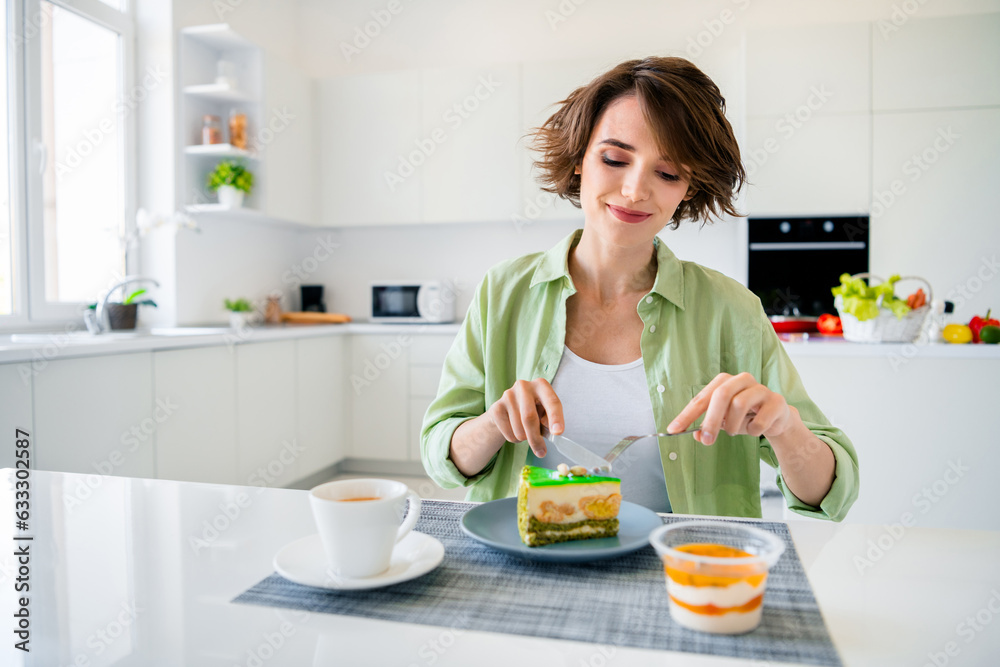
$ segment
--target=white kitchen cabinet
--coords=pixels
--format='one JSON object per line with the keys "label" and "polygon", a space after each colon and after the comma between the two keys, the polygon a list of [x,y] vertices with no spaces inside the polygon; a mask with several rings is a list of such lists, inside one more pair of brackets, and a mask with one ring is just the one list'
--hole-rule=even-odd
{"label": "white kitchen cabinet", "polygon": [[238,451],[237,468],[237,483],[275,487],[287,485],[297,479],[297,461],[301,454],[300,447],[296,437],[296,365],[295,340],[241,344],[236,346],[236,378]]}
{"label": "white kitchen cabinet", "polygon": [[420,434],[423,418],[431,402],[436,397],[444,362],[454,340],[454,335],[425,335],[415,336],[410,347],[408,456],[411,461],[420,461]]}
{"label": "white kitchen cabinet", "polygon": [[1000,307],[1000,281],[996,280],[996,250],[1000,245],[1000,228],[996,223],[995,178],[1000,169],[1000,108],[934,110],[900,113],[875,113],[873,131],[873,197],[871,207],[871,270],[885,279],[893,273],[922,276],[931,282],[935,298],[952,300],[956,305],[955,322],[966,322],[975,314],[984,314],[987,309]]}
{"label": "white kitchen cabinet", "polygon": [[418,145],[409,147],[408,158],[417,171],[421,189],[420,198],[421,220],[425,222],[462,222],[507,220],[520,209],[518,173],[519,168],[520,112],[520,71],[517,65],[431,69],[422,71],[421,112],[422,122]]}
{"label": "white kitchen cabinet", "polygon": [[306,338],[296,341],[296,369],[297,377],[296,424],[298,445],[303,449],[298,459],[297,476],[301,479],[339,462],[346,456],[348,430],[346,420],[350,412],[347,405],[350,390],[346,363],[349,339],[346,335],[318,338]]}
{"label": "white kitchen cabinet", "polygon": [[7,440],[0,452],[0,467],[15,467],[15,434],[17,429],[28,431],[30,444],[31,467],[37,467],[34,457],[37,451],[34,436],[34,424],[31,397],[33,372],[31,362],[17,364],[0,364],[0,438]]}
{"label": "white kitchen cabinet", "polygon": [[[558,103],[565,99],[573,90],[587,83],[614,64],[602,59],[589,58],[555,62],[533,63],[524,63],[522,69],[520,135],[528,135],[532,129],[540,126],[558,109]],[[538,220],[569,219],[582,219],[582,212],[567,201],[547,192],[543,192],[536,178],[533,161],[537,154],[529,149],[531,140],[530,135],[518,142],[519,166],[519,175],[521,194],[513,223],[518,230]]]}
{"label": "white kitchen cabinet", "polygon": [[149,352],[70,359],[53,359],[33,377],[35,467],[43,470],[155,478],[154,434],[164,420],[156,415],[153,397],[152,356]]}
{"label": "white kitchen cabinet", "polygon": [[420,120],[420,73],[415,69],[324,80],[320,86],[320,115],[318,119],[322,206],[322,224],[330,226],[412,223],[420,221],[419,177],[416,173],[425,157],[420,147],[430,139],[422,135]]}
{"label": "white kitchen cabinet", "polygon": [[808,393],[832,423],[842,429],[854,443],[859,459],[860,495],[845,521],[870,524],[903,524],[908,513],[915,524],[923,527],[1000,530],[1000,520],[994,508],[996,494],[995,471],[1000,470],[1000,450],[994,444],[989,421],[996,410],[992,381],[1000,370],[999,359],[923,358],[919,346],[898,346],[898,354],[882,356],[811,356],[792,352],[792,358]]}
{"label": "white kitchen cabinet", "polygon": [[[837,113],[867,113],[871,108],[870,23],[848,23],[804,26],[800,25],[748,31],[746,41],[746,77],[747,113],[748,117],[779,116],[795,112],[798,107],[812,104],[810,111],[818,115]],[[819,96],[817,91],[830,93]]]}
{"label": "white kitchen cabinet", "polygon": [[299,69],[270,53],[265,52],[263,57],[264,67],[263,116],[259,127],[254,130],[256,143],[262,159],[264,174],[262,181],[263,199],[266,214],[273,218],[311,225],[318,225],[318,174],[319,154],[316,144],[316,127],[314,113],[316,102],[316,86],[314,80]]}
{"label": "white kitchen cabinet", "polygon": [[1000,105],[1000,13],[988,13],[963,16],[924,18],[912,18],[894,31],[886,27],[887,22],[875,22],[873,32],[873,109],[877,111]]}
{"label": "white kitchen cabinet", "polygon": [[237,476],[236,353],[229,345],[153,352],[154,400],[159,406],[170,407],[171,413],[156,427],[156,451],[157,477],[162,479],[229,484],[247,484],[246,478]]}
{"label": "white kitchen cabinet", "polygon": [[402,334],[398,335],[360,335],[352,337],[351,372],[349,380],[352,405],[352,458],[403,461],[408,459],[409,431],[409,347],[417,337]]}
{"label": "white kitchen cabinet", "polygon": [[851,114],[813,116],[795,125],[781,116],[749,118],[747,142],[741,149],[748,174],[748,210],[752,216],[774,215],[857,214],[868,210],[871,184],[871,114]]}

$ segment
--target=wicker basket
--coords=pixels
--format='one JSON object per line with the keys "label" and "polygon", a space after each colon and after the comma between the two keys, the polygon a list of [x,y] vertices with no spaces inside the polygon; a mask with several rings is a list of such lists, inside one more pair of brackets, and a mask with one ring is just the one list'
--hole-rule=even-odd
{"label": "wicker basket", "polygon": [[[898,342],[911,343],[919,337],[925,321],[930,311],[930,304],[932,300],[932,289],[927,280],[916,276],[900,277],[900,280],[919,280],[926,286],[927,304],[909,312],[899,320],[891,310],[882,307],[882,296],[878,296],[879,316],[865,321],[859,321],[856,317],[841,310],[842,298],[838,295],[835,299],[835,305],[841,318],[844,340],[865,343]],[[881,283],[886,281],[869,273],[859,273],[852,276],[854,278],[863,278],[874,279]]]}

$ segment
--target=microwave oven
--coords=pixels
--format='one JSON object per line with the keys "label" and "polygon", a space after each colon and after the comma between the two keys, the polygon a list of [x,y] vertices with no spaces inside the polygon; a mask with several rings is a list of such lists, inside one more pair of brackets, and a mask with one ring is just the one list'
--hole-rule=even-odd
{"label": "microwave oven", "polygon": [[376,281],[371,284],[371,307],[370,318],[372,322],[401,323],[449,323],[455,321],[455,290],[440,281]]}

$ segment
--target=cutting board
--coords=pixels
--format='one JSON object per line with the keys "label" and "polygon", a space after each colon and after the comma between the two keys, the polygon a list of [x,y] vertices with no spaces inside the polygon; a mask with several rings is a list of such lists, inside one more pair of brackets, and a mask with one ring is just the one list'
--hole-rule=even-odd
{"label": "cutting board", "polygon": [[338,323],[344,323],[352,321],[349,315],[337,313],[303,312],[286,312],[281,315],[282,322],[297,323],[327,324]]}

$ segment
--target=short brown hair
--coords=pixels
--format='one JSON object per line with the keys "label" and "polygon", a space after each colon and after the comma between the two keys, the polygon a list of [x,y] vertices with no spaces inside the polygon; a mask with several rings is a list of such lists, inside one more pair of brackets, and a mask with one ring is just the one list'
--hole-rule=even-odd
{"label": "short brown hair", "polygon": [[535,162],[543,190],[556,194],[580,207],[580,176],[574,171],[582,162],[594,130],[606,108],[617,98],[635,95],[661,151],[681,167],[687,167],[687,177],[695,194],[679,204],[669,226],[675,230],[684,219],[709,221],[710,217],[725,214],[740,216],[732,200],[747,178],[732,128],[725,116],[725,100],[716,84],[690,61],[676,57],[648,57],[622,63],[572,93],[559,104],[559,109],[540,127],[534,129],[532,148],[541,154]]}

